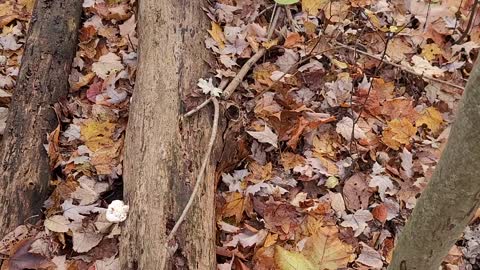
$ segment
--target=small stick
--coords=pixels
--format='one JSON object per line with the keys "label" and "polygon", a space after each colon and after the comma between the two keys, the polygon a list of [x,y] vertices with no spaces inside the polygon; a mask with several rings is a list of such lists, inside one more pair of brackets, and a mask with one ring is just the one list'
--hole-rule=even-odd
{"label": "small stick", "polygon": [[189,117],[194,114],[200,110],[204,107],[208,105],[212,100],[212,97],[211,97],[207,99],[202,103],[193,109],[188,112],[184,114],[184,117]]}
{"label": "small stick", "polygon": [[[243,80],[246,75],[254,64],[266,53],[267,49],[262,47],[245,63],[237,74],[223,92],[224,99],[229,99],[238,86]],[[270,23],[268,32],[267,36],[267,40],[269,40],[273,34],[275,28],[279,17],[280,11],[275,8],[274,12],[275,12],[274,16],[271,23]]]}
{"label": "small stick", "polygon": [[223,92],[223,95],[224,99],[229,99],[238,86],[243,80],[246,75],[254,64],[266,53],[266,48],[263,47],[258,50],[256,54],[254,55],[245,63],[237,74],[227,87]]}
{"label": "small stick", "polygon": [[471,12],[467,26],[461,37],[456,41],[455,42],[454,44],[458,44],[463,41],[463,39],[467,37],[469,33],[473,23],[476,12],[477,5],[479,4],[479,0],[475,0],[473,4]]}
{"label": "small stick", "polygon": [[288,5],[286,5],[284,6],[288,20],[290,21],[292,26],[292,30],[295,32],[297,32],[299,28],[297,24],[297,23],[293,17],[292,13]]}
{"label": "small stick", "polygon": [[[381,58],[366,52],[360,50],[356,50],[356,52],[370,57],[377,60],[398,68],[404,71],[423,78],[424,79],[436,82],[450,86],[459,89],[464,90],[464,87],[451,83],[450,82],[441,80],[430,76],[419,74],[413,71],[402,65],[397,64],[384,59],[383,61]],[[355,48],[353,48],[347,45],[337,42],[335,42],[337,46],[350,50],[355,51]]]}

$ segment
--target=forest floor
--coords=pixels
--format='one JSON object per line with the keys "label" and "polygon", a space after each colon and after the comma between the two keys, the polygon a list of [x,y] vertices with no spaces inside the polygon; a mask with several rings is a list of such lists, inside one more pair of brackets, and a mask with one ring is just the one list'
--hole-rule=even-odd
{"label": "forest floor", "polygon": [[[198,92],[184,101],[187,108],[193,108],[210,95],[220,94],[219,85],[233,78],[250,58],[266,48],[266,52],[249,71],[231,98],[224,102],[229,120],[238,123],[237,143],[225,147],[236,147],[240,156],[219,162],[218,168],[224,168],[216,193],[218,269],[382,269],[390,261],[397,236],[432,174],[448,136],[449,128],[480,45],[480,15],[473,18],[471,27],[467,27],[474,0],[421,1],[379,0],[305,0],[284,7],[269,0],[218,0],[203,8],[212,22],[205,34],[205,45],[215,57],[208,61],[210,74],[198,79]],[[105,210],[110,201],[122,198],[122,164],[124,137],[135,79],[138,41],[136,35],[135,0],[85,0],[78,47],[70,78],[70,95],[55,107],[62,124],[48,136],[47,151],[53,163],[52,193],[44,203],[45,217],[40,224],[24,224],[0,241],[0,252],[7,258],[1,269],[119,269],[118,250],[119,225],[106,221]],[[2,132],[19,67],[33,0],[8,0],[0,5],[0,47],[0,115]],[[480,269],[480,213],[474,219],[444,261],[444,269]]]}

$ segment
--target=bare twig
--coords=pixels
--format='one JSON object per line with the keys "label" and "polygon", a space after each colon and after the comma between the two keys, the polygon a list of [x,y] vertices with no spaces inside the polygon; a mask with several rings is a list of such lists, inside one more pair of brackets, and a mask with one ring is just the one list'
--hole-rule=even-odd
{"label": "bare twig", "polygon": [[479,3],[479,0],[475,0],[472,7],[468,23],[466,28],[462,35],[455,43],[456,44],[458,44],[464,40],[468,35],[473,24],[474,19],[476,12],[477,7]]}
{"label": "bare twig", "polygon": [[196,107],[185,114],[184,113],[184,117],[189,117],[194,114],[200,110],[204,107],[208,105],[212,100],[212,97],[211,97],[207,99],[202,103]]}
{"label": "bare twig", "polygon": [[263,47],[258,50],[256,54],[255,54],[245,63],[237,74],[227,87],[223,92],[223,95],[224,99],[229,99],[238,86],[243,80],[243,79],[249,71],[252,66],[266,53],[266,48]]}
{"label": "bare twig", "polygon": [[432,0],[429,0],[428,5],[427,12],[425,20],[423,27],[424,31],[426,30],[427,22],[428,22],[428,18],[430,13]]}
{"label": "bare twig", "polygon": [[[402,65],[397,64],[384,59],[383,61],[380,57],[370,54],[370,53],[359,50],[356,51],[356,52],[364,55],[377,60],[381,61],[387,64],[398,68],[404,71],[423,78],[424,79],[435,82],[443,84],[459,89],[464,90],[464,87],[451,83],[450,82],[441,80],[430,76],[419,74],[413,71]],[[338,42],[335,42],[337,46],[338,46],[342,48],[354,51],[356,49],[354,48],[349,46]]]}
{"label": "bare twig", "polygon": [[[224,99],[229,99],[238,86],[243,80],[246,75],[254,64],[266,53],[267,49],[262,47],[245,63],[237,74],[227,87],[223,92]],[[277,23],[280,12],[279,10],[275,8],[273,18],[270,24],[267,36],[267,40],[270,40],[271,36],[272,36]]]}
{"label": "bare twig", "polygon": [[291,24],[293,32],[297,32],[299,28],[297,24],[297,23],[293,17],[292,13],[289,6],[287,5],[284,6],[286,13],[287,17]]}
{"label": "bare twig", "polygon": [[193,204],[195,198],[204,180],[204,173],[209,160],[210,156],[217,134],[218,129],[219,111],[219,102],[214,96],[207,100],[210,100],[214,103],[214,117],[213,121],[212,130],[210,137],[209,143],[207,147],[207,150],[203,158],[201,166],[199,172],[197,176],[195,185],[191,195],[181,215],[175,224],[168,236],[166,240],[167,246],[169,241],[172,240],[180,226],[185,219],[189,211]]}

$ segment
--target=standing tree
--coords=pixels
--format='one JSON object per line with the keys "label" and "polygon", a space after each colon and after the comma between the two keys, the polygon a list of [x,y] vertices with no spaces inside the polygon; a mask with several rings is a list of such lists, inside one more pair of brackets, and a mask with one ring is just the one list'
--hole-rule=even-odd
{"label": "standing tree", "polygon": [[209,164],[205,171],[205,180],[185,221],[169,244],[168,253],[166,248],[167,236],[183,210],[192,192],[212,131],[211,126],[212,111],[202,110],[194,116],[179,122],[182,114],[182,99],[194,89],[198,79],[205,75],[206,68],[203,59],[207,59],[209,55],[203,42],[205,30],[209,24],[202,10],[202,1],[143,0],[138,2],[139,65],[126,136],[124,171],[124,197],[130,208],[129,217],[123,225],[120,251],[121,269],[214,269],[216,260],[215,255],[215,235],[214,182],[215,166]]}
{"label": "standing tree", "polygon": [[456,119],[452,127],[448,142],[433,176],[425,190],[422,194],[412,214],[400,235],[394,252],[392,261],[388,270],[437,270],[443,259],[462,233],[480,204],[480,179],[477,174],[480,166],[480,129],[478,125],[480,121],[480,59],[475,64],[458,110]]}

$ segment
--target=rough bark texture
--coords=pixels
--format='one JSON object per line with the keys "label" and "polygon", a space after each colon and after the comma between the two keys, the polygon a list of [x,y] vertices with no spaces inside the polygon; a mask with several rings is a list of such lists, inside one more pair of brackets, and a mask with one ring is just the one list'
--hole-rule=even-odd
{"label": "rough bark texture", "polygon": [[80,22],[82,1],[72,0],[53,1],[49,0],[38,0],[34,8],[16,87],[14,92],[0,151],[0,174],[1,178],[0,199],[0,238],[17,226],[33,219],[39,214],[45,198],[50,178],[50,170],[49,161],[44,145],[48,134],[58,125],[52,105],[69,92],[68,78],[77,43],[77,32]]}
{"label": "rough bark texture", "polygon": [[[166,259],[165,239],[187,202],[195,183],[195,179],[211,133],[212,109],[202,109],[197,115],[182,122],[178,119],[185,112],[180,99],[193,90],[199,78],[206,75],[206,67],[203,60],[209,55],[203,43],[208,23],[202,9],[202,1],[141,0],[138,8],[139,60],[137,79],[131,107],[126,139],[124,170],[124,199],[130,206],[129,217],[123,225],[120,252],[122,269],[160,269]],[[191,211],[175,238],[175,243],[169,243],[178,246],[174,255],[169,257],[166,269],[214,269],[215,263],[214,165],[207,165],[204,185]]]}
{"label": "rough bark texture", "polygon": [[469,80],[454,123],[452,127],[447,145],[437,166],[434,174],[425,190],[422,194],[413,212],[401,234],[394,252],[393,259],[388,269],[393,270],[399,269],[404,270],[437,270],[443,259],[455,242],[461,235],[480,203],[480,180],[478,176],[478,169],[480,165],[480,129],[478,125],[480,121],[480,64],[478,60]]}

